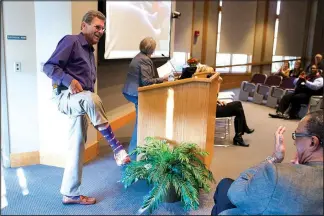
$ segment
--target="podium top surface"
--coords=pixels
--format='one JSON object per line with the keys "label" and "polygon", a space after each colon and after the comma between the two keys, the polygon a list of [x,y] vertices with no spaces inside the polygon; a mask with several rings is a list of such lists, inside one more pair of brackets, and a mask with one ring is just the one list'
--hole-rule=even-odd
{"label": "podium top surface", "polygon": [[201,78],[195,77],[184,79],[168,82],[158,83],[160,84],[155,84],[147,86],[140,87],[138,88],[138,92],[149,90],[156,89],[164,87],[170,87],[183,84],[195,82],[209,83],[213,82],[217,80],[222,80],[219,73],[217,72],[209,78]]}

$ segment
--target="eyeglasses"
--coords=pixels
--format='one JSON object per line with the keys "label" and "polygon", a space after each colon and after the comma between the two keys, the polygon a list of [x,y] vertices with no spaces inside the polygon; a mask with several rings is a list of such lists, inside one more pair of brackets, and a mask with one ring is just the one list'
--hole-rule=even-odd
{"label": "eyeglasses", "polygon": [[106,28],[99,25],[95,25],[94,27],[95,27],[97,31],[101,31],[101,29],[104,33],[106,30]]}
{"label": "eyeglasses", "polygon": [[295,140],[296,140],[297,137],[309,137],[316,136],[316,135],[304,133],[299,133],[293,132],[292,135],[292,139]]}
{"label": "eyeglasses", "polygon": [[295,140],[296,140],[297,137],[310,137],[314,136],[318,138],[319,141],[322,145],[323,142],[317,135],[313,134],[303,133],[299,133],[293,132],[292,135],[292,139]]}

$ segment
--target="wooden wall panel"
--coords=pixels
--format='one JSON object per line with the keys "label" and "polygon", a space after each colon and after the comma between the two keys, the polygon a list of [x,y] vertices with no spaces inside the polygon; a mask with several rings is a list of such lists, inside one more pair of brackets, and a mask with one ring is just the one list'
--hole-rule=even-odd
{"label": "wooden wall panel", "polygon": [[221,74],[223,81],[220,86],[220,91],[228,90],[229,89],[240,88],[242,81],[250,81],[251,79],[251,74]]}

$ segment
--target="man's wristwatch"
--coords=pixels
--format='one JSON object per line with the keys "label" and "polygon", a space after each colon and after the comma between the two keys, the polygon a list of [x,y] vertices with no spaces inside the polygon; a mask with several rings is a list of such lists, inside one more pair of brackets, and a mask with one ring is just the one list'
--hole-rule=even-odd
{"label": "man's wristwatch", "polygon": [[268,156],[265,160],[271,163],[278,163],[278,158],[277,158],[274,156]]}

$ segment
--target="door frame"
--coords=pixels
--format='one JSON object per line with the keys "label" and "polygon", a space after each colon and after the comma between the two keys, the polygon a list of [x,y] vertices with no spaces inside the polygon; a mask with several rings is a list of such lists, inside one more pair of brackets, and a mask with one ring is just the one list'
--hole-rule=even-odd
{"label": "door frame", "polygon": [[0,4],[0,17],[1,23],[0,27],[1,39],[1,51],[0,55],[1,59],[1,74],[0,78],[1,86],[1,93],[0,97],[1,105],[1,110],[0,114],[1,124],[0,129],[1,127],[1,162],[2,166],[6,168],[10,167],[10,146],[9,125],[8,107],[7,88],[7,78],[6,73],[5,42],[4,32],[3,7],[3,1],[1,1]]}

